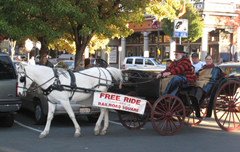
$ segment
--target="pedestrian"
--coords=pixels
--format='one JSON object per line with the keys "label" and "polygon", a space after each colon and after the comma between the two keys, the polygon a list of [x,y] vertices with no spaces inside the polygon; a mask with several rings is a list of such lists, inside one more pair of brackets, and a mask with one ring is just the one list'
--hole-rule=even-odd
{"label": "pedestrian", "polygon": [[166,62],[166,69],[169,68],[172,62],[172,60],[171,59],[167,59]]}
{"label": "pedestrian", "polygon": [[180,45],[177,45],[176,47],[175,56],[175,60],[171,63],[170,67],[158,74],[156,78],[159,79],[157,78],[163,77],[160,82],[162,87],[162,88],[160,91],[160,95],[165,94],[169,94],[176,95],[177,91],[178,91],[179,87],[188,87],[189,85],[194,83],[194,81],[192,67],[190,59],[185,57],[184,46]]}
{"label": "pedestrian", "polygon": [[53,64],[48,60],[47,55],[43,55],[40,60],[39,66],[40,65],[47,66],[53,68]]}
{"label": "pedestrian", "polygon": [[92,67],[92,65],[89,58],[87,58],[84,60],[85,66],[84,68],[86,69]]}
{"label": "pedestrian", "polygon": [[31,57],[28,62],[29,65],[35,65],[36,64],[35,61],[34,56],[31,56]]}
{"label": "pedestrian", "polygon": [[199,56],[197,52],[194,52],[194,54],[193,52],[191,56],[192,60],[192,64],[194,67],[194,72],[198,71],[199,70],[203,67],[205,63],[200,61],[199,58]]}

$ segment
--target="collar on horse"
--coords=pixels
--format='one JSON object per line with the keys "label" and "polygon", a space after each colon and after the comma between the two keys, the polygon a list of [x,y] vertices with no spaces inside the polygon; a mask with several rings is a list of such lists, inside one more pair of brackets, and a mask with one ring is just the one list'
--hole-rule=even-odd
{"label": "collar on horse", "polygon": [[[59,76],[57,70],[58,69],[53,69],[55,79],[53,84],[48,87],[47,89],[42,89],[43,93],[43,94],[47,96],[48,95],[54,90],[62,91],[64,90],[64,86],[66,87],[65,85],[61,85],[61,80],[60,82]],[[71,101],[72,97],[76,91],[77,88],[75,75],[74,74],[71,70],[67,70],[69,74],[71,79],[70,86],[69,86],[71,89],[71,96],[69,98]]]}

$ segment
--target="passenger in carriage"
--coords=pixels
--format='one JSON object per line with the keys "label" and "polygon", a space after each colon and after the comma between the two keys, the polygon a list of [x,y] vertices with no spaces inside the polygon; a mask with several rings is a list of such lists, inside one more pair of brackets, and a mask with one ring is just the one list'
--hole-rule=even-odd
{"label": "passenger in carriage", "polygon": [[185,88],[183,87],[187,87],[190,85],[194,83],[194,81],[192,67],[190,59],[185,56],[184,47],[181,45],[177,45],[176,48],[175,55],[175,59],[168,68],[157,75],[157,79],[162,77],[164,78],[160,80],[160,85],[162,86],[160,91],[160,95],[165,94],[170,94],[175,95],[180,87]]}
{"label": "passenger in carriage", "polygon": [[197,117],[200,117],[200,113],[199,104],[203,99],[209,95],[213,86],[217,81],[219,79],[225,75],[225,73],[219,68],[214,65],[212,56],[208,55],[205,58],[206,65],[203,66],[200,70],[195,73],[194,77],[196,81],[195,83],[195,87],[190,91],[189,95],[194,107],[196,114]]}
{"label": "passenger in carriage", "polygon": [[192,64],[194,67],[194,72],[196,72],[201,69],[204,65],[205,63],[200,61],[199,58],[199,56],[197,52],[194,52],[194,54],[193,52],[191,56],[192,60]]}

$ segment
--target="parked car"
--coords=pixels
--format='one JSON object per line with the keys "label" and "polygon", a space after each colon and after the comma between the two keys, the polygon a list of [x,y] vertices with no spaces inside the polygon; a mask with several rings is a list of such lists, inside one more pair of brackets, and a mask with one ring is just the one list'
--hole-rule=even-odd
{"label": "parked car", "polygon": [[219,66],[222,70],[228,74],[232,74],[236,73],[240,74],[240,63],[238,62],[226,62],[219,65]]}
{"label": "parked car", "polygon": [[55,68],[71,69],[73,70],[74,68],[74,61],[72,60],[65,60],[61,61],[55,64],[54,67]]}
{"label": "parked car", "polygon": [[[48,110],[48,102],[46,98],[43,94],[42,90],[36,85],[38,84],[33,83],[30,88],[32,88],[33,89],[29,91],[25,97],[21,97],[22,105],[22,107],[20,108],[26,109],[34,113],[36,124],[45,124],[46,122]],[[91,107],[79,104],[71,103],[71,106],[75,115],[78,115],[87,116],[87,117],[90,122],[96,122],[100,113],[100,109],[96,107]],[[54,115],[67,115],[67,113],[61,104],[57,104],[56,107]]]}
{"label": "parked car", "polygon": [[91,63],[93,67],[95,66],[99,67],[97,66],[101,67],[104,67],[105,68],[109,66],[107,62],[105,60],[101,59],[99,59],[93,58],[92,60],[91,58]]}
{"label": "parked car", "polygon": [[157,72],[162,71],[166,69],[166,65],[160,64],[160,62],[154,58],[149,58],[137,56],[132,56],[130,57],[125,57],[125,58],[123,62],[122,70],[133,70],[150,71],[155,71]]}
{"label": "parked car", "polygon": [[21,103],[19,95],[17,93],[17,89],[18,85],[17,80],[17,73],[14,65],[8,54],[2,53],[0,53],[0,126],[6,127],[10,127],[13,125],[14,121],[14,114],[20,109],[21,105]]}
{"label": "parked car", "polygon": [[59,57],[58,55],[57,62],[64,60],[74,60],[75,58],[76,57],[72,54],[61,54]]}

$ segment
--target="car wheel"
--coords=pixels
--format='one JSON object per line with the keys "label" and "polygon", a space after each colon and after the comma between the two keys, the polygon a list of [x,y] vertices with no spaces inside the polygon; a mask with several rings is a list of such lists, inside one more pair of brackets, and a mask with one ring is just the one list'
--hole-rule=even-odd
{"label": "car wheel", "polygon": [[96,123],[99,117],[99,114],[95,114],[97,115],[91,115],[87,116],[89,122],[92,123]]}
{"label": "car wheel", "polygon": [[10,114],[6,116],[0,117],[0,126],[3,127],[12,127],[14,122],[14,114],[10,113]]}
{"label": "car wheel", "polygon": [[42,107],[40,103],[41,102],[37,102],[35,105],[35,112],[34,110],[36,124],[41,125],[46,123],[46,117],[47,119],[46,115],[44,115]]}

